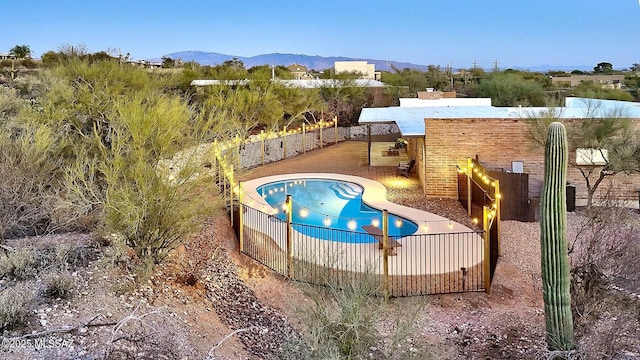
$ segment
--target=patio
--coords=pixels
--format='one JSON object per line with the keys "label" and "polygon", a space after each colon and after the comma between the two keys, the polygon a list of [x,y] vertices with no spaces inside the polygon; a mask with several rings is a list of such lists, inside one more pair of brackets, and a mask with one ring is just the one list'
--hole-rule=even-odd
{"label": "patio", "polygon": [[396,169],[399,162],[408,160],[406,152],[402,152],[397,156],[382,156],[394,143],[384,142],[372,143],[372,166],[368,166],[367,143],[358,141],[346,141],[291,158],[244,171],[237,176],[240,181],[244,181],[267,176],[279,174],[306,173],[334,173],[357,176],[375,180],[385,185],[388,189],[395,188],[421,187],[415,173],[409,178],[397,176]]}

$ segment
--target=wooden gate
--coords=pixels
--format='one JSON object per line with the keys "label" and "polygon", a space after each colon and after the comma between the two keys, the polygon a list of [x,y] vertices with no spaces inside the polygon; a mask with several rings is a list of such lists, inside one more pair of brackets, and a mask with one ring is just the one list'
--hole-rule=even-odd
{"label": "wooden gate", "polygon": [[529,196],[529,175],[522,173],[510,173],[499,171],[488,171],[489,175],[494,179],[499,180],[500,186],[500,190],[503,195],[501,202],[501,220],[531,221],[531,216]]}

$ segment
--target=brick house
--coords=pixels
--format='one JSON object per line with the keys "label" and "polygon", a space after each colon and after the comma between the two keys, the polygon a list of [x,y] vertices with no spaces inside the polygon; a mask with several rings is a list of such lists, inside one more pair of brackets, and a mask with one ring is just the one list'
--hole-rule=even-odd
{"label": "brick house", "polygon": [[[529,173],[529,197],[538,198],[540,194],[544,167],[544,149],[531,137],[529,119],[547,108],[498,107],[471,104],[467,106],[457,105],[442,105],[446,98],[435,100],[423,100],[430,104],[382,108],[364,108],[359,119],[360,124],[395,122],[404,138],[408,140],[408,155],[416,161],[417,174],[421,181],[425,196],[430,197],[457,198],[457,167],[466,164],[466,158],[477,158],[482,165],[491,170],[520,172]],[[555,110],[568,129],[585,121],[587,103],[598,102],[601,112],[623,108],[640,129],[640,103],[576,98],[567,98],[565,107]],[[637,192],[640,187],[640,174],[628,175],[620,173],[607,178],[599,188],[595,198],[608,188],[614,190],[616,196],[631,202],[634,207],[638,207]],[[585,205],[587,197],[586,185],[577,167],[569,165],[567,180],[576,186],[576,201],[578,205]],[[569,163],[576,163],[576,149],[569,149]]]}

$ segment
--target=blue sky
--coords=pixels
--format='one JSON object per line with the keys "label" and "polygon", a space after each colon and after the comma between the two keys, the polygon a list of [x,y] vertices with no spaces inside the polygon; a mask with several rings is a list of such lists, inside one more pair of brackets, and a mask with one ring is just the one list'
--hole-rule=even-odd
{"label": "blue sky", "polygon": [[63,44],[83,44],[92,52],[110,49],[119,49],[137,59],[158,58],[168,53],[190,50],[208,51],[241,56],[251,56],[273,52],[328,56],[341,56],[410,62],[423,65],[451,65],[455,68],[470,68],[476,60],[479,67],[491,68],[496,59],[500,68],[548,65],[594,66],[603,61],[612,63],[617,70],[640,62],[640,5],[638,0],[439,0],[350,1],[346,0],[302,1],[166,0],[0,0],[3,30],[0,39],[0,52],[7,52],[17,44],[28,44],[36,57],[49,50],[56,50]]}

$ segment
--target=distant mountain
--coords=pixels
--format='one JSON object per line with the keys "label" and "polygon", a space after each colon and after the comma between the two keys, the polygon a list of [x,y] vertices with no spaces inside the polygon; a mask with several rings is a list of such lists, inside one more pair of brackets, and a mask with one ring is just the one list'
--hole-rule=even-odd
{"label": "distant mountain", "polygon": [[[235,58],[240,60],[244,63],[246,68],[262,65],[282,65],[287,66],[295,63],[303,65],[310,69],[320,71],[334,67],[335,61],[354,61],[359,60],[374,64],[377,71],[388,71],[392,70],[391,65],[399,69],[407,68],[426,71],[427,66],[410,63],[386,60],[356,58],[333,56],[332,57],[314,56],[299,54],[271,53],[247,57],[210,52],[199,51],[182,51],[163,55],[175,59],[181,59],[186,62],[194,61],[202,65],[214,65],[221,64],[225,61]],[[573,70],[589,71],[593,70],[593,65],[556,65],[542,64],[544,65],[500,67],[500,70],[513,69],[536,72],[561,71],[569,72]],[[149,59],[147,60],[159,62],[162,59]],[[492,71],[489,67],[486,71]]]}
{"label": "distant mountain", "polygon": [[392,65],[399,69],[408,68],[425,71],[428,66],[394,61],[356,58],[342,57],[333,57],[313,56],[298,54],[286,54],[278,53],[264,54],[250,57],[222,54],[213,52],[195,51],[182,51],[163,55],[173,59],[180,59],[186,62],[194,61],[202,65],[216,65],[232,59],[236,58],[242,61],[246,68],[263,65],[281,65],[288,66],[295,63],[306,66],[309,69],[313,69],[319,71],[335,67],[334,66],[335,61],[366,61],[371,64],[375,64],[376,71],[390,71]]}
{"label": "distant mountain", "polygon": [[[526,71],[537,72],[560,71],[570,72],[574,70],[589,71],[593,71],[593,65],[589,66],[590,65],[556,65],[542,64],[544,65],[530,66],[515,66],[511,68],[513,69]],[[501,70],[505,70],[508,68],[501,68]]]}

